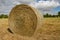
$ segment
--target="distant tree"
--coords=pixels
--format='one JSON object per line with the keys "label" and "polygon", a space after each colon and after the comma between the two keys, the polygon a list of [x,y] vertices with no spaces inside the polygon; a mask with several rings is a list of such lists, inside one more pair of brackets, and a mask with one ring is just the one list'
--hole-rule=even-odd
{"label": "distant tree", "polygon": [[60,18],[60,12],[59,10],[58,15]]}
{"label": "distant tree", "polygon": [[[52,15],[47,13],[43,16],[46,17],[58,17],[58,15]],[[60,14],[59,15],[60,17]]]}
{"label": "distant tree", "polygon": [[49,15],[47,12],[46,14],[47,18]]}
{"label": "distant tree", "polygon": [[52,17],[57,17],[57,15],[52,15]]}
{"label": "distant tree", "polygon": [[51,17],[52,15],[47,13],[43,16],[46,17]]}
{"label": "distant tree", "polygon": [[8,15],[4,15],[4,18],[8,18]]}
{"label": "distant tree", "polygon": [[1,13],[0,18],[8,18],[8,15],[2,14]]}
{"label": "distant tree", "polygon": [[46,17],[50,14],[47,13],[43,16]]}
{"label": "distant tree", "polygon": [[3,18],[4,16],[4,14],[2,14],[1,13],[0,18]]}

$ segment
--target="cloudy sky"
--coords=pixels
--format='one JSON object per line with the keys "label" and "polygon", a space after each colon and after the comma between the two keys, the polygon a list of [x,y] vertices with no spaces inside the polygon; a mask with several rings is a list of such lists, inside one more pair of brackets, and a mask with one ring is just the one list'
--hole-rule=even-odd
{"label": "cloudy sky", "polygon": [[0,0],[0,15],[2,13],[6,14],[10,14],[9,13],[14,6],[17,5],[21,4],[22,3],[27,4],[37,9],[42,12],[42,14],[48,13],[51,14],[57,14],[58,11],[60,11],[60,0]]}

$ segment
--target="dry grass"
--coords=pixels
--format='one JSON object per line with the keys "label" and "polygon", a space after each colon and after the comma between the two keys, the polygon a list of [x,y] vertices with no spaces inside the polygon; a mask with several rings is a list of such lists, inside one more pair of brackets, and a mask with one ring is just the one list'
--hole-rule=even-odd
{"label": "dry grass", "polygon": [[40,36],[39,36],[41,40],[60,40],[60,18],[45,18],[44,21],[43,27],[41,27],[39,31],[40,31]]}
{"label": "dry grass", "polygon": [[[39,36],[36,38],[39,40],[60,40],[60,18],[44,18],[44,23],[42,27],[40,28],[39,32]],[[21,38],[23,37],[21,37],[17,35],[17,36],[12,34],[7,31],[8,25],[8,19],[0,19],[0,40],[29,40],[28,38],[24,39]],[[31,40],[33,39],[29,39]]]}

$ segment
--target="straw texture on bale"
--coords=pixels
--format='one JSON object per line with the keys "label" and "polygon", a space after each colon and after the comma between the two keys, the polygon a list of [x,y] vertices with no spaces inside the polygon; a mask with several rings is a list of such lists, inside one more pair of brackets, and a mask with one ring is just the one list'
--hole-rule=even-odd
{"label": "straw texture on bale", "polygon": [[22,4],[19,5],[15,6],[11,11],[9,17],[9,27],[13,33],[14,33],[18,34],[22,36],[26,36],[30,37],[33,36],[36,31],[39,27],[41,27],[40,23],[41,24],[42,15],[38,12],[37,11],[37,10],[33,8],[28,5]]}

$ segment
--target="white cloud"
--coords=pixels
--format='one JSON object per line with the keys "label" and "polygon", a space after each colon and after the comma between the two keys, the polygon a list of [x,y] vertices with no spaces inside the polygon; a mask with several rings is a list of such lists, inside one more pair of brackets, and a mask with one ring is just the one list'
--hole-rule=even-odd
{"label": "white cloud", "polygon": [[27,3],[27,4],[34,1],[35,0],[0,0],[0,13],[9,13],[12,8],[16,5],[23,3]]}
{"label": "white cloud", "polygon": [[12,3],[16,5],[21,4],[21,3],[16,1],[14,2]]}
{"label": "white cloud", "polygon": [[47,12],[51,13],[52,10],[57,7],[60,6],[60,3],[58,1],[50,0],[46,1],[40,0],[41,1],[31,3],[30,5],[33,7],[37,8],[38,9],[44,13],[49,13]]}
{"label": "white cloud", "polygon": [[28,3],[30,3],[36,0],[14,0],[16,1],[27,4]]}
{"label": "white cloud", "polygon": [[29,4],[32,6],[36,8],[47,9],[54,8],[58,6],[60,6],[60,3],[53,1],[39,1],[38,3],[36,2]]}
{"label": "white cloud", "polygon": [[53,8],[55,8],[59,6],[60,6],[60,2],[59,4],[60,0],[49,0],[43,1],[45,0],[41,0],[37,2],[35,1],[37,0],[0,0],[0,10],[1,14],[3,12],[9,12],[13,6],[21,3],[28,4],[42,11],[43,12],[49,12],[50,11],[51,12]]}
{"label": "white cloud", "polygon": [[14,0],[10,1],[12,0],[0,0],[0,13],[6,13],[10,11],[15,5],[19,4],[21,3]]}

